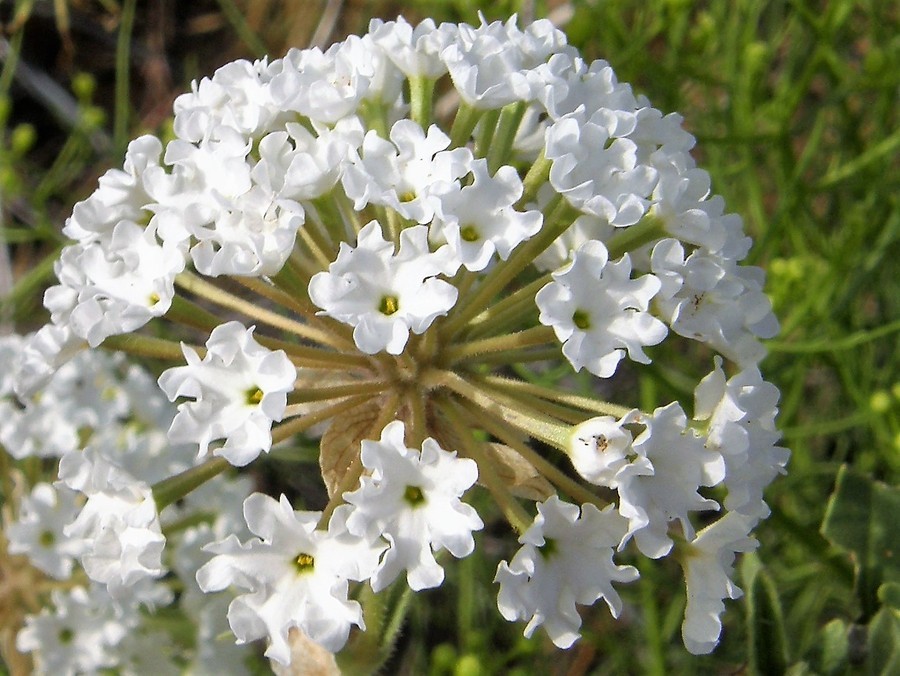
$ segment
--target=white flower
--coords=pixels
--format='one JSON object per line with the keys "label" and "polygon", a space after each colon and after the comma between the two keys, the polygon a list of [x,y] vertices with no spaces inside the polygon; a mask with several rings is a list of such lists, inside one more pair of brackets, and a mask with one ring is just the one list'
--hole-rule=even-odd
{"label": "white flower", "polygon": [[436,79],[448,71],[440,57],[441,50],[448,45],[454,36],[453,32],[445,29],[437,30],[432,19],[425,19],[413,28],[402,16],[395,21],[384,22],[379,19],[371,19],[369,26],[369,33],[374,43],[378,45],[401,72],[408,77],[424,77]]}
{"label": "white flower", "polygon": [[737,265],[735,261],[698,249],[685,258],[683,246],[676,239],[664,239],[653,248],[651,263],[653,272],[665,281],[657,300],[657,306],[671,328],[681,335],[708,343],[744,367],[756,363],[767,354],[757,338],[770,338],[777,334],[779,327],[769,300],[762,291],[764,273],[760,268]]}
{"label": "white flower", "polygon": [[639,458],[633,448],[633,435],[624,425],[640,423],[643,419],[639,411],[635,409],[618,420],[611,416],[601,416],[590,419],[578,425],[573,429],[569,442],[569,456],[577,473],[593,484],[614,488],[618,485],[616,475],[626,464],[638,462],[652,472],[652,467],[646,459]]}
{"label": "white flower", "polygon": [[617,261],[609,264],[607,249],[601,241],[591,240],[582,245],[575,253],[571,264],[553,274],[554,280],[537,293],[535,301],[540,310],[539,322],[552,328],[563,345],[562,352],[577,371],[584,367],[599,377],[610,377],[627,350],[630,359],[643,363],[651,362],[641,347],[660,343],[666,335],[665,326],[647,312],[650,301],[660,288],[660,281],[651,275],[630,279],[631,263],[627,254]]}
{"label": "white flower", "polygon": [[95,448],[89,447],[82,452],[72,452],[61,458],[59,473],[61,483],[86,495],[87,500],[76,518],[64,530],[65,535],[83,542],[82,564],[89,577],[108,586],[109,594],[115,598],[122,598],[131,593],[130,588],[143,579],[161,577],[165,572],[161,560],[165,539],[161,532],[157,510],[150,487],[107,459]]}
{"label": "white flower", "polygon": [[549,128],[546,135],[546,158],[553,160],[549,178],[552,185],[576,209],[602,218],[610,224],[621,227],[633,225],[639,221],[647,211],[651,192],[657,181],[656,171],[651,166],[637,162],[637,145],[628,138],[611,136],[619,131],[620,119],[614,112],[602,109],[584,121],[578,113],[559,119]]}
{"label": "white flower", "polygon": [[433,253],[428,249],[428,227],[418,225],[401,231],[399,251],[394,255],[394,245],[384,239],[378,221],[372,221],[360,230],[356,249],[342,243],[339,254],[328,270],[314,275],[309,284],[310,299],[327,315],[354,327],[353,337],[358,348],[369,355],[384,350],[391,354],[401,354],[411,331],[421,335],[437,317],[447,313],[455,304],[458,290],[447,282],[436,278],[437,273],[451,274],[457,268],[448,249],[443,248]]}
{"label": "white flower", "polygon": [[96,351],[86,350],[58,369],[39,397],[37,404],[42,407],[53,407],[61,420],[74,427],[100,428],[131,415],[132,407],[123,385],[123,370],[125,362],[122,355]]}
{"label": "white flower", "polygon": [[271,422],[281,420],[286,407],[286,396],[293,388],[296,370],[283,351],[272,351],[260,345],[253,337],[254,326],[248,329],[234,320],[213,329],[206,344],[207,353],[203,360],[188,346],[181,346],[188,365],[167,370],[159,377],[159,386],[172,402],[179,397],[188,397],[195,400],[179,404],[177,414],[169,430],[169,439],[174,442],[198,442],[200,455],[207,455],[211,441],[225,439],[224,445],[213,452],[237,466],[243,466],[255,459],[262,450],[268,452],[271,447]]}
{"label": "white flower", "polygon": [[203,78],[192,83],[192,91],[178,96],[174,103],[174,131],[179,138],[193,142],[199,142],[205,139],[211,130],[223,125],[234,129],[243,135],[256,136],[272,127],[288,115],[275,106],[269,93],[272,66],[264,59],[251,63],[245,60],[238,60],[227,64],[218,69],[211,78]]}
{"label": "white flower", "polygon": [[5,398],[15,394],[16,372],[24,351],[25,340],[22,336],[14,334],[0,336],[0,398]]}
{"label": "white flower", "polygon": [[235,199],[230,208],[219,215],[213,227],[209,229],[197,230],[198,243],[191,248],[191,257],[199,273],[210,276],[227,275],[258,276],[275,274],[280,270],[293,248],[297,232],[304,222],[304,209],[295,201],[279,199],[275,194],[257,185]]}
{"label": "white flower", "polygon": [[637,124],[633,132],[629,134],[629,138],[637,144],[639,162],[648,162],[651,155],[659,151],[670,155],[685,154],[696,144],[696,139],[682,127],[683,117],[677,113],[664,114],[657,109],[652,107],[645,96],[639,95],[636,99],[637,104],[636,108]]}
{"label": "white flower", "polygon": [[725,609],[723,598],[738,599],[743,591],[730,580],[736,552],[754,551],[759,543],[748,535],[756,523],[756,519],[730,512],[699,532],[695,538],[685,546],[685,550],[680,558],[684,570],[687,589],[687,602],[682,630],[682,635],[685,646],[692,654],[708,654],[717,645],[722,626],[720,616]]}
{"label": "white flower", "polygon": [[447,242],[464,267],[472,272],[486,269],[496,251],[501,259],[506,260],[514,248],[537,233],[541,229],[542,215],[539,211],[518,212],[512,206],[522,196],[523,187],[516,170],[509,166],[501,167],[492,178],[489,174],[486,159],[473,160],[470,169],[474,181],[469,185],[452,190],[441,196],[440,214],[431,226],[432,239]]}
{"label": "white flower", "polygon": [[314,121],[332,124],[342,118],[355,113],[360,102],[367,94],[376,76],[376,70],[372,61],[359,58],[359,50],[341,43],[337,43],[324,52],[317,48],[303,50],[291,49],[283,59],[273,63],[273,72],[277,71],[270,83],[270,94],[274,102],[281,110],[298,112]]}
{"label": "white flower", "polygon": [[566,36],[547,20],[535,21],[522,32],[516,25],[516,16],[504,23],[496,22],[488,23],[481,15],[481,26],[475,27],[465,24],[458,25],[458,34],[440,54],[461,97],[468,105],[481,109],[499,108],[515,101],[528,101],[536,96],[528,76],[529,72],[543,63],[553,54],[563,51],[566,45]]}
{"label": "white flower", "polygon": [[429,223],[440,207],[440,196],[450,190],[456,180],[468,173],[473,158],[470,151],[464,147],[446,151],[451,139],[434,124],[426,132],[416,122],[404,119],[392,125],[389,142],[373,131],[367,132],[359,154],[345,170],[342,177],[342,183],[347,196],[354,201],[354,208],[358,210],[371,203],[388,206],[407,218],[420,223]]}
{"label": "white flower", "polygon": [[26,554],[31,564],[53,578],[63,580],[70,577],[74,561],[82,552],[82,542],[64,535],[64,529],[75,517],[80,507],[77,502],[77,494],[67,489],[57,489],[47,483],[37,483],[29,495],[24,497],[19,506],[18,519],[6,527],[5,531],[8,541],[8,551],[12,554]]}
{"label": "white flower", "polygon": [[678,403],[674,402],[639,420],[647,427],[632,444],[632,459],[617,470],[613,486],[620,496],[619,512],[629,520],[628,532],[619,547],[623,547],[633,535],[639,551],[652,558],[658,558],[668,553],[673,545],[668,533],[668,523],[676,518],[681,524],[685,537],[692,538],[694,533],[689,517],[690,512],[719,509],[718,503],[701,495],[698,491],[700,486],[715,486],[723,480],[725,469],[721,453],[705,448],[702,440],[688,427],[686,416]]}
{"label": "white flower", "polygon": [[42,400],[38,403],[28,403],[24,409],[2,402],[3,419],[0,423],[0,441],[5,449],[13,458],[20,459],[27,457],[59,457],[77,448],[79,442],[78,429],[53,406],[57,398],[52,397],[49,405]]}
{"label": "white flower", "polygon": [[322,196],[332,189],[340,178],[344,168],[363,141],[364,133],[361,121],[357,117],[343,118],[332,128],[314,123],[315,135],[300,124],[292,123],[285,124],[285,131],[277,131],[267,135],[260,140],[258,150],[260,158],[251,171],[251,176],[255,183],[276,194],[281,200],[311,200]]}
{"label": "white flower", "polygon": [[540,99],[550,115],[555,121],[583,107],[588,116],[601,109],[612,112],[618,119],[618,124],[613,128],[614,136],[625,136],[635,129],[637,122],[636,112],[638,105],[630,85],[619,82],[608,62],[601,60],[594,61],[587,66],[579,58],[562,68],[556,67],[562,72],[541,92]]}
{"label": "white flower", "polygon": [[123,219],[113,228],[108,241],[66,247],[54,267],[60,284],[47,290],[44,301],[54,324],[66,324],[73,332],[95,347],[108,337],[133,331],[167,311],[174,296],[174,277],[184,269],[185,258],[183,247],[177,242],[159,241],[154,224],[145,228]]}
{"label": "white flower", "polygon": [[500,562],[495,579],[500,585],[497,608],[508,621],[529,620],[523,633],[528,638],[542,624],[553,642],[560,648],[569,648],[579,636],[581,621],[576,604],[592,604],[600,598],[605,600],[613,617],[618,617],[622,607],[621,600],[611,583],[635,581],[639,573],[633,566],[617,566],[612,559],[615,548],[625,532],[626,523],[610,506],[601,511],[589,503],[580,507],[563,502],[555,495],[537,506],[538,512],[533,524],[519,539],[522,546],[510,563]]}
{"label": "white flower", "polygon": [[720,452],[724,458],[726,470],[724,483],[729,491],[724,503],[726,508],[750,516],[765,518],[770,511],[763,499],[763,491],[778,474],[783,474],[790,455],[789,450],[776,445],[781,436],[775,426],[779,390],[773,385],[763,380],[756,367],[749,367],[726,381],[720,358],[716,358],[716,368],[700,382],[695,391],[695,419],[708,422],[707,447]]}
{"label": "white flower", "polygon": [[162,144],[156,137],[145,135],[130,142],[126,152],[123,169],[111,169],[99,179],[99,186],[94,193],[74,206],[72,215],[66,222],[63,232],[66,236],[83,244],[98,241],[108,241],[116,225],[121,221],[144,223],[150,220],[152,214],[146,207],[153,201],[146,191],[143,180],[149,166],[159,166]]}
{"label": "white flower", "polygon": [[123,640],[131,627],[110,612],[106,598],[95,589],[90,594],[82,587],[76,587],[66,593],[58,589],[51,590],[53,610],[45,609],[38,615],[31,615],[26,618],[26,623],[16,636],[16,648],[21,652],[35,652],[36,673],[46,676],[66,675],[80,673],[95,673],[101,669],[116,666],[115,647]]}
{"label": "white flower", "polygon": [[244,501],[244,514],[249,528],[257,537],[242,545],[234,535],[203,548],[217,555],[197,572],[197,580],[203,592],[218,591],[234,585],[249,591],[231,601],[228,613],[229,623],[240,644],[263,637],[270,638],[266,656],[285,665],[290,663],[289,630],[296,626],[313,640],[332,652],[339,650],[347,640],[351,623],[364,628],[362,611],[358,603],[347,599],[348,580],[364,580],[374,571],[382,546],[349,534],[345,523],[348,507],[338,508],[333,515],[327,532],[315,530],[321,512],[295,512],[284,495],[279,502],[263,494],[255,493]]}
{"label": "white flower", "polygon": [[35,333],[27,337],[23,346],[22,354],[16,370],[14,387],[17,395],[23,398],[31,397],[48,382],[59,367],[87,348],[87,343],[81,338],[73,333],[67,325],[59,325],[50,323],[43,326]]}
{"label": "white flower", "polygon": [[[554,271],[570,262],[574,252],[589,240],[605,241],[614,234],[615,228],[604,219],[590,214],[581,214],[550,246],[535,259],[535,266],[542,271]],[[539,192],[539,200],[547,197],[547,192],[555,195],[552,190]]]}
{"label": "white flower", "polygon": [[408,583],[414,591],[439,586],[445,574],[432,553],[445,549],[458,558],[468,556],[475,549],[472,531],[482,529],[483,523],[473,508],[458,499],[477,481],[477,466],[473,460],[456,458],[456,453],[443,450],[433,438],[426,438],[420,451],[406,446],[404,439],[405,430],[403,421],[393,421],[384,428],[379,441],[362,440],[361,460],[372,476],[362,478],[360,488],[343,496],[346,501],[356,507],[347,519],[348,530],[361,536],[367,533],[380,534],[391,543],[372,579],[372,588],[378,592],[392,582],[405,569]]}

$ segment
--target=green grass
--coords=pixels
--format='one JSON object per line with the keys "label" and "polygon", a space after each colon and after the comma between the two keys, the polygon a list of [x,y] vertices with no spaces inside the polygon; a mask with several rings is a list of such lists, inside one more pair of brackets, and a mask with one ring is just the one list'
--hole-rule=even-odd
{"label": "green grass", "polygon": [[[574,17],[565,30],[586,57],[609,60],[619,76],[664,112],[678,111],[698,140],[695,157],[755,240],[749,262],[768,269],[768,288],[783,328],[760,369],[783,391],[779,423],[792,456],[788,475],[776,481],[768,494],[774,516],[758,528],[761,550],[743,566],[748,575],[761,565],[771,579],[785,613],[788,663],[820,664],[828,620],[867,621],[853,589],[851,561],[818,532],[841,464],[893,486],[900,475],[900,208],[900,6],[879,0],[690,2],[686,0],[599,0],[574,2]],[[494,589],[483,588],[499,558],[510,553],[509,537],[483,533],[477,557],[448,565],[448,584],[412,600],[409,622],[397,649],[395,667],[408,673],[457,674],[484,673],[732,673],[750,660],[742,602],[728,604],[724,640],[715,655],[697,659],[686,654],[678,637],[684,600],[677,566],[646,572],[638,590],[625,590],[630,610],[616,623],[601,606],[585,613],[586,637],[562,656],[546,640],[524,641],[519,625],[509,626],[496,614]],[[89,79],[75,88],[79,114],[63,122],[31,124],[28,112],[41,108],[40,119],[52,118],[47,102],[9,101],[13,63],[22,46],[22,33],[12,34],[0,81],[0,202],[16,280],[7,309],[21,331],[41,322],[40,293],[48,278],[63,219],[103,170],[118,163],[123,142],[145,129],[128,97],[127,36],[119,38],[113,97],[93,90]],[[408,4],[418,16],[475,22],[479,6],[493,19],[517,10],[543,15],[559,3],[499,1],[488,6],[468,0],[416,0]],[[679,392],[678,382],[709,371],[709,360],[667,362],[660,351],[662,382],[643,380],[645,406]],[[220,39],[230,55],[267,43],[267,33],[241,20],[230,2]],[[345,28],[363,30],[369,6],[350,2]],[[197,72],[197,56],[183,54],[182,73]],[[398,13],[395,5],[373,4],[386,18]]]}

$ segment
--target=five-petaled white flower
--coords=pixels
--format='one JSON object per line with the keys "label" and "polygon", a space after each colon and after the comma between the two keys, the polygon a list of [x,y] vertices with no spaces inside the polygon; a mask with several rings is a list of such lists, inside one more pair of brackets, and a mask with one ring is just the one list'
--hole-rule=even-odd
{"label": "five-petaled white flower", "polygon": [[682,630],[682,636],[686,648],[693,654],[708,654],[717,645],[722,626],[720,617],[725,608],[723,598],[737,599],[741,597],[743,592],[730,578],[736,553],[754,551],[759,543],[748,535],[758,520],[735,512],[730,512],[702,530],[686,546],[680,558],[684,570],[687,589],[687,602]]}
{"label": "five-petaled white flower", "polygon": [[456,453],[443,450],[433,438],[425,439],[421,451],[407,447],[404,439],[405,427],[402,421],[393,421],[384,428],[379,441],[362,440],[361,460],[372,476],[362,478],[360,488],[343,496],[355,508],[348,518],[348,529],[361,536],[367,533],[381,534],[391,544],[372,579],[372,587],[377,591],[387,586],[405,569],[410,587],[416,591],[441,585],[445,572],[434,558],[434,552],[445,549],[458,558],[468,556],[474,549],[473,531],[483,528],[483,522],[472,507],[461,502],[459,498],[477,480],[477,467],[474,461],[455,457]]}
{"label": "five-petaled white flower", "polygon": [[172,442],[197,442],[201,455],[206,454],[212,440],[225,439],[224,445],[213,452],[237,466],[244,466],[271,447],[271,422],[281,420],[286,407],[286,394],[292,390],[296,377],[296,369],[283,351],[271,351],[259,344],[253,337],[253,327],[248,329],[234,320],[213,329],[206,344],[207,354],[202,360],[192,348],[181,345],[188,365],[167,370],[159,377],[159,386],[172,402],[179,397],[189,397],[195,400],[179,404],[178,412],[169,430],[169,437]]}
{"label": "five-petaled white flower", "polygon": [[327,531],[315,529],[322,512],[294,511],[284,494],[279,501],[260,493],[253,493],[244,502],[244,516],[250,531],[257,536],[242,545],[234,534],[203,548],[216,555],[197,572],[197,581],[204,592],[219,591],[233,585],[249,591],[233,599],[228,610],[229,625],[240,643],[268,636],[267,656],[285,665],[290,664],[289,630],[295,626],[332,653],[338,651],[347,640],[351,624],[364,628],[362,610],[358,602],[348,600],[348,581],[367,579],[375,569],[383,546],[373,539],[359,538],[346,530],[347,506],[339,507],[333,514]]}
{"label": "five-petaled white flower", "polygon": [[384,239],[379,223],[373,220],[360,231],[356,249],[342,243],[337,259],[324,271],[313,276],[309,284],[310,300],[324,310],[320,313],[354,326],[353,337],[358,348],[369,355],[384,350],[391,354],[400,354],[406,345],[410,332],[422,334],[438,316],[445,314],[455,305],[458,290],[446,281],[436,278],[439,273],[452,274],[458,267],[447,247],[431,253],[428,246],[428,230],[426,226],[414,226],[401,231],[399,252],[394,254],[394,244]]}
{"label": "five-petaled white flower", "polygon": [[631,261],[627,254],[617,261],[609,262],[607,248],[599,240],[591,240],[578,247],[570,264],[553,274],[553,281],[538,292],[534,300],[540,310],[539,322],[552,328],[563,345],[562,352],[577,371],[583,368],[600,377],[611,377],[626,351],[631,359],[643,363],[651,362],[641,348],[660,343],[667,334],[665,326],[647,311],[650,301],[660,288],[660,281],[651,274],[631,280]]}
{"label": "five-petaled white flower", "polygon": [[618,617],[623,603],[611,583],[635,581],[639,573],[634,567],[616,565],[612,559],[614,551],[625,532],[627,524],[612,506],[600,510],[588,503],[581,507],[561,501],[557,496],[551,496],[548,500],[537,505],[538,513],[532,525],[518,540],[523,546],[508,564],[504,561],[500,563],[494,581],[499,583],[498,608],[508,621],[527,620],[524,636],[529,637],[542,624],[557,647],[569,648],[580,635],[581,618],[575,604],[592,604],[600,598],[605,600],[613,616]]}

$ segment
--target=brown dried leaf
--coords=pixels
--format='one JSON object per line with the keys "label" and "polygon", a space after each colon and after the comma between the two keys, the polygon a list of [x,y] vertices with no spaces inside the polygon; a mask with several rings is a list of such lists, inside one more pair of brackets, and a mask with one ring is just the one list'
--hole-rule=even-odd
{"label": "brown dried leaf", "polygon": [[533,465],[512,448],[504,444],[492,442],[485,445],[487,455],[494,461],[496,474],[506,485],[512,494],[521,498],[537,501],[545,500],[555,493],[551,484],[535,469]]}
{"label": "brown dried leaf", "polygon": [[309,639],[305,634],[295,627],[289,630],[288,640],[291,650],[291,658],[290,665],[286,667],[273,660],[269,661],[275,676],[341,676],[334,654]]}
{"label": "brown dried leaf", "polygon": [[331,498],[351,464],[359,455],[361,440],[371,433],[372,426],[378,417],[381,409],[377,402],[373,402],[334,417],[321,439],[319,461],[322,474],[329,497]]}

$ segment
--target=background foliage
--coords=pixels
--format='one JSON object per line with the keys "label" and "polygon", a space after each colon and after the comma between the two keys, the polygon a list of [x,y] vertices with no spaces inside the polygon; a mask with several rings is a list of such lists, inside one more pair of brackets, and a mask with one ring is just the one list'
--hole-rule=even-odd
{"label": "background foliage", "polygon": [[[412,674],[543,673],[571,674],[684,673],[900,673],[900,499],[896,483],[900,472],[900,161],[900,4],[875,0],[734,0],[728,3],[681,0],[577,0],[571,3],[504,0],[413,0],[409,1],[219,0],[137,2],[133,0],[0,0],[0,221],[5,246],[0,247],[0,322],[4,331],[33,329],[45,320],[40,301],[62,239],[59,231],[74,202],[88,195],[105,169],[119,164],[128,139],[147,131],[166,137],[172,100],[192,82],[235,57],[280,56],[290,46],[326,45],[350,32],[364,32],[371,16],[477,22],[479,9],[489,18],[552,16],[587,58],[601,58],[663,111],[679,111],[698,142],[694,154],[756,241],[750,261],[769,270],[768,289],[783,327],[761,369],[782,391],[780,425],[792,456],[788,475],[775,482],[768,496],[774,515],[758,529],[759,553],[744,560],[739,581],[747,597],[728,606],[723,643],[711,657],[691,657],[681,646],[679,631],[685,596],[676,566],[647,573],[635,589],[622,589],[628,608],[622,621],[612,621],[602,604],[585,612],[586,635],[572,650],[559,654],[544,637],[527,642],[495,612],[495,589],[485,583],[513,545],[502,524],[489,525],[479,541],[478,555],[449,565],[447,585],[415,597],[386,671]],[[639,375],[640,403],[647,408],[678,395],[689,404],[691,383],[711,368],[709,355],[655,351],[653,371]],[[352,673],[384,648],[361,636],[345,657]],[[269,482],[279,468],[269,466],[260,479]]]}

